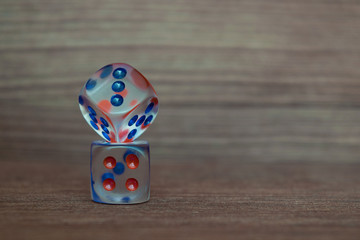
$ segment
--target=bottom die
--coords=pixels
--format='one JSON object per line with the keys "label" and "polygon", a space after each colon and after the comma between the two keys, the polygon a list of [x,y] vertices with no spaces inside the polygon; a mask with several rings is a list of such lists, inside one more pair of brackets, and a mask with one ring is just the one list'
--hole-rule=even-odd
{"label": "bottom die", "polygon": [[94,141],[91,146],[91,158],[90,162],[91,184],[91,192],[92,200],[96,202],[110,204],[134,204],[148,201],[150,197],[150,165],[149,144],[145,141],[136,141],[128,143],[110,143],[103,141]]}

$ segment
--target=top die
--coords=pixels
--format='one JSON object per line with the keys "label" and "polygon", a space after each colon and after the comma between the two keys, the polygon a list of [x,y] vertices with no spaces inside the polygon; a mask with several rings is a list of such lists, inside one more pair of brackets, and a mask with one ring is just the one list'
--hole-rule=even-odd
{"label": "top die", "polygon": [[130,65],[122,63],[116,63],[105,66],[92,75],[81,90],[79,97],[79,103],[80,109],[86,121],[101,137],[110,142],[131,142],[140,136],[152,123],[157,115],[159,107],[158,97],[154,89],[148,80],[138,71]]}

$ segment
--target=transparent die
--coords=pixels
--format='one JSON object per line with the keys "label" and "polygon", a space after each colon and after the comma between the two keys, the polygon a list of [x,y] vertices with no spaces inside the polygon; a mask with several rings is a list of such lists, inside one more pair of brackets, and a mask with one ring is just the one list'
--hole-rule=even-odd
{"label": "transparent die", "polygon": [[149,144],[145,141],[137,141],[129,143],[111,143],[103,141],[94,141],[91,146],[91,156],[90,165],[91,181],[90,185],[92,200],[99,203],[116,204],[134,204],[148,201],[150,197],[150,161]]}
{"label": "transparent die", "polygon": [[105,140],[111,142],[129,142],[133,141],[141,135],[152,123],[156,117],[159,109],[159,104],[158,97],[154,89],[148,80],[138,71],[130,65],[122,63],[113,63],[102,68],[92,75],[81,90],[79,97],[79,104],[81,112],[87,123]]}

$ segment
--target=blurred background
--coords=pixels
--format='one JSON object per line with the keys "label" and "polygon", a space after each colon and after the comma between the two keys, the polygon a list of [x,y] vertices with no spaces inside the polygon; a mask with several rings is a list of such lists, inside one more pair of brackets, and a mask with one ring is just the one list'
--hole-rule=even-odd
{"label": "blurred background", "polygon": [[62,0],[0,0],[0,160],[22,159],[26,161],[42,161],[88,163],[90,142],[100,138],[86,123],[80,113],[77,101],[79,91],[90,75],[106,64],[117,62],[129,63],[145,75],[157,91],[160,101],[159,115],[152,126],[141,138],[150,141],[153,162],[160,163],[167,161],[324,161],[359,162],[360,150],[360,3],[352,0],[330,1],[240,0],[180,0],[84,1]]}

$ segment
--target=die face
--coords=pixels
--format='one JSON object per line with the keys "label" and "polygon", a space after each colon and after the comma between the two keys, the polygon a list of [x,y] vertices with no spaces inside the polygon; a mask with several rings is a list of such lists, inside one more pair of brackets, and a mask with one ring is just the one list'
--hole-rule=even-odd
{"label": "die face", "polygon": [[[151,110],[152,117],[151,122],[153,122],[156,117],[159,107],[157,94],[152,86],[144,76],[134,68],[127,64],[119,63],[115,63],[103,67],[90,77],[80,92],[79,103],[81,111],[85,119],[96,132],[107,141],[114,142],[119,142],[130,141],[127,135],[134,129],[126,127],[128,118],[133,113],[143,110],[144,113],[151,100],[154,104]],[[89,105],[94,111],[100,115],[104,115],[111,128],[108,133],[102,129],[100,124],[97,129],[91,121],[95,122],[92,118],[91,112],[88,108]],[[143,133],[151,123],[136,132],[131,140],[133,141]]]}
{"label": "die face", "polygon": [[79,103],[81,112],[84,118],[91,128],[103,138],[107,141],[112,141],[113,143],[116,139],[115,134],[115,127],[113,123],[109,117],[96,107],[96,105],[93,105],[87,97],[83,96],[79,96]]}
{"label": "die face", "polygon": [[128,113],[124,120],[119,127],[118,142],[130,142],[142,135],[146,130],[152,123],[156,117],[159,109],[158,100],[156,97],[152,97],[147,99],[142,103],[138,105],[138,106]]}
{"label": "die face", "polygon": [[148,201],[150,196],[150,170],[149,147],[147,142],[143,141],[138,141],[128,144],[107,144],[101,141],[92,143],[91,152],[91,189],[92,199],[96,202],[112,204],[133,204]]}

